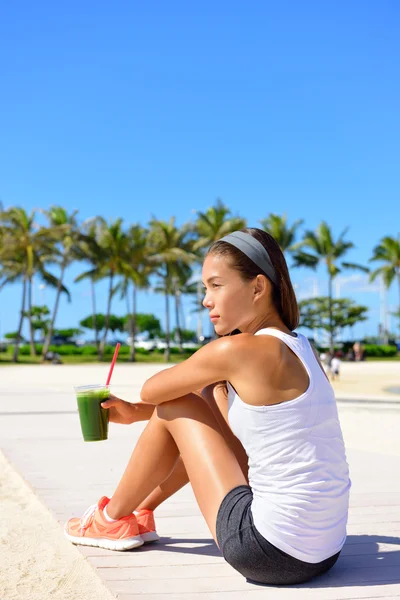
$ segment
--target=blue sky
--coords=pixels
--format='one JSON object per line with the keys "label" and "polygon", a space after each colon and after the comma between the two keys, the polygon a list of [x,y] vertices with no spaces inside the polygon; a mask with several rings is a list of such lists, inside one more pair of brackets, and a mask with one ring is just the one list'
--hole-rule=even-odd
{"label": "blue sky", "polygon": [[[385,235],[397,235],[400,228],[399,175],[400,141],[400,44],[399,40],[400,6],[396,0],[339,2],[297,1],[201,2],[75,2],[7,2],[0,10],[0,71],[2,86],[0,97],[0,198],[5,206],[22,205],[28,210],[58,204],[78,210],[82,220],[96,214],[146,224],[152,215],[165,220],[174,214],[179,224],[193,218],[193,210],[204,210],[219,197],[253,226],[270,213],[287,214],[290,221],[303,217],[307,228],[313,229],[325,218],[336,236],[347,226],[356,248],[345,257],[352,262],[366,263],[375,244]],[[354,335],[376,334],[380,311],[379,286],[369,286],[365,277],[348,271],[338,292],[370,307],[369,321],[354,328]],[[84,266],[76,264],[67,275],[74,301],[62,301],[58,326],[73,326],[91,311],[88,284],[72,285],[72,279]],[[21,291],[17,284],[0,292],[0,336],[16,328]],[[291,271],[300,298],[311,294],[317,284],[322,294],[328,285],[324,272]],[[137,310],[163,316],[163,297],[142,293]],[[50,289],[41,289],[36,281],[35,301],[52,305],[54,298]],[[388,295],[388,308],[395,310],[399,294],[394,284]],[[98,310],[105,310],[105,286],[99,287]],[[117,299],[112,312],[122,314],[126,307]]]}

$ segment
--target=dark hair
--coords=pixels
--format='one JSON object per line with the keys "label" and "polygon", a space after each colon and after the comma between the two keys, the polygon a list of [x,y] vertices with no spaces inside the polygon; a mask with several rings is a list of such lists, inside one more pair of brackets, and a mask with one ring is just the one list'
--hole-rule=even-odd
{"label": "dark hair", "polygon": [[[298,327],[299,323],[299,311],[293,287],[290,278],[286,261],[282,252],[278,244],[272,236],[263,230],[256,228],[244,228],[239,230],[249,234],[260,242],[268,252],[273,266],[275,270],[278,284],[272,283],[272,300],[284,324],[292,331]],[[208,254],[215,254],[229,257],[233,268],[238,271],[244,280],[249,280],[254,279],[257,275],[262,274],[269,278],[259,267],[240,250],[227,242],[218,240],[212,244],[207,253]]]}

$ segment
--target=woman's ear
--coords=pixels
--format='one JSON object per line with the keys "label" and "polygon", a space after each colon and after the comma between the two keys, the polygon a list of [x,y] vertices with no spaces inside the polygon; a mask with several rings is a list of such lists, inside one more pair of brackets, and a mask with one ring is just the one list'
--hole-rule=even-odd
{"label": "woman's ear", "polygon": [[263,296],[267,293],[268,289],[268,283],[267,279],[263,274],[262,276],[261,274],[256,276],[254,284],[254,296]]}

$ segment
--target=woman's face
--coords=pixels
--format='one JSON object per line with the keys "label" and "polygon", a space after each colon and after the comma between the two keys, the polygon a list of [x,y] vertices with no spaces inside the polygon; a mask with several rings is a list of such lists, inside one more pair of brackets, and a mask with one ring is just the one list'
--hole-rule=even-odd
{"label": "woman's face", "polygon": [[225,256],[208,254],[203,264],[202,278],[205,289],[205,296],[203,302],[203,306],[208,309],[210,318],[218,335],[225,335],[236,329],[245,330],[245,325],[253,320],[255,313],[253,301],[254,295],[254,286],[252,281],[244,281],[238,272],[229,266],[228,260]]}

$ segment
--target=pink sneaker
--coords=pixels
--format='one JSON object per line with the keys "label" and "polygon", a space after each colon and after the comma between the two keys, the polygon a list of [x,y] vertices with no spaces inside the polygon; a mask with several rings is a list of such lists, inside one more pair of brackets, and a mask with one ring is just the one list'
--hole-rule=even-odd
{"label": "pink sneaker", "polygon": [[154,516],[153,510],[143,509],[139,511],[135,511],[135,517],[136,515],[140,535],[144,543],[148,543],[158,541],[160,539],[156,531]]}
{"label": "pink sneaker", "polygon": [[88,508],[81,518],[73,518],[68,521],[65,526],[65,536],[74,544],[100,547],[106,549],[123,551],[141,546],[144,542],[139,532],[139,526],[135,515],[133,514],[123,517],[113,522],[109,522],[105,517],[103,512],[104,508],[109,502],[109,498],[103,496],[98,503]]}

